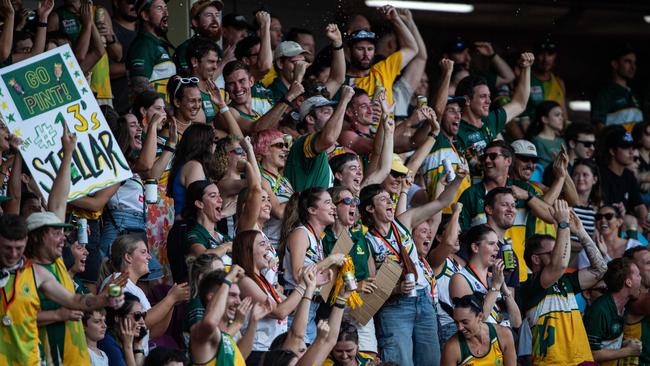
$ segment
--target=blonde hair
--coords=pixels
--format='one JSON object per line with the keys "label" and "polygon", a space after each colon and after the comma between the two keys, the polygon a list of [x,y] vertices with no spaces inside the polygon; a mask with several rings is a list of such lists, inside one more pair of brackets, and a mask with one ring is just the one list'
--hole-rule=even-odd
{"label": "blonde hair", "polygon": [[138,243],[144,242],[140,236],[132,235],[121,235],[116,238],[111,245],[110,256],[104,259],[100,267],[98,282],[101,284],[110,274],[121,271],[124,255],[131,254],[137,249]]}

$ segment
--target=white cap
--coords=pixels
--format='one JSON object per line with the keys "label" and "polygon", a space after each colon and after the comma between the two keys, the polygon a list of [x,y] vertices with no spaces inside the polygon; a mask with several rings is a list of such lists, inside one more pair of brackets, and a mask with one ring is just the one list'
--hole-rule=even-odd
{"label": "white cap", "polygon": [[320,107],[329,106],[333,106],[337,104],[337,102],[329,100],[323,96],[317,95],[304,100],[300,107],[299,111],[300,115],[300,121],[304,120],[305,117],[313,110]]}
{"label": "white cap", "polygon": [[305,53],[310,54],[309,51],[303,49],[301,45],[296,42],[292,41],[283,41],[275,49],[273,57],[274,61],[282,57],[293,57]]}
{"label": "white cap", "polygon": [[30,215],[26,220],[28,232],[44,227],[72,228],[75,225],[67,224],[60,219],[57,215],[52,212],[35,212]]}
{"label": "white cap", "polygon": [[515,155],[517,155],[529,157],[538,158],[537,150],[534,144],[527,140],[519,139],[511,143],[511,147],[513,148]]}

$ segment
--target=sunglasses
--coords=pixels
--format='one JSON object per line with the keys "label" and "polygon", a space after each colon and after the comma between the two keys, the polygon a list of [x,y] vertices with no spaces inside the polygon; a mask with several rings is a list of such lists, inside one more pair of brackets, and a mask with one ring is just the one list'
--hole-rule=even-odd
{"label": "sunglasses", "polygon": [[277,142],[279,143],[272,144],[269,146],[274,147],[280,149],[289,149],[289,144],[286,142]]}
{"label": "sunglasses", "polygon": [[[530,162],[535,163],[537,162],[538,158],[526,156],[522,156],[516,155],[517,159],[523,162],[530,163]],[[494,160],[493,158],[492,160]]]}
{"label": "sunglasses", "polygon": [[146,317],[147,312],[135,312],[130,315],[132,315],[134,320],[136,321],[140,321],[141,319],[145,319]]}
{"label": "sunglasses", "polygon": [[229,153],[233,153],[237,155],[245,155],[244,149],[241,147],[235,147],[235,148],[229,151]]}
{"label": "sunglasses", "polygon": [[490,152],[492,153],[486,153],[482,155],[481,154],[480,160],[485,161],[489,158],[489,159],[493,161],[497,159],[500,156],[504,156],[503,154],[495,152]]}
{"label": "sunglasses", "polygon": [[595,220],[597,221],[602,219],[603,218],[604,218],[609,221],[615,217],[615,214],[610,212],[608,213],[603,214],[597,213],[595,216]]}
{"label": "sunglasses", "polygon": [[335,203],[337,205],[341,203],[343,203],[346,205],[350,206],[354,205],[355,206],[359,206],[360,204],[360,199],[355,197],[345,197]]}
{"label": "sunglasses", "polygon": [[595,142],[593,141],[586,141],[576,140],[576,142],[581,144],[586,148],[590,148],[594,146],[595,144]]}
{"label": "sunglasses", "polygon": [[390,174],[393,178],[398,179],[400,179],[406,177],[406,174],[400,173],[395,171],[391,171]]}
{"label": "sunglasses", "polygon": [[634,156],[633,159],[634,162],[640,162],[641,160],[642,159],[638,156]]}
{"label": "sunglasses", "polygon": [[181,85],[185,85],[189,84],[198,85],[199,81],[198,77],[183,78],[181,77],[182,78],[177,78],[178,82],[173,95],[175,99],[176,97],[178,92],[181,86]]}

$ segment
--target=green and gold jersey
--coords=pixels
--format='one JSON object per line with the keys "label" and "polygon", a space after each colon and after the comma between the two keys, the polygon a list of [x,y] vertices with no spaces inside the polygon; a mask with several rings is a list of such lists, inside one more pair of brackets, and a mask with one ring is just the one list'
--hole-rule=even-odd
{"label": "green and gold jersey", "polygon": [[216,354],[212,359],[205,363],[192,362],[192,366],[246,366],[245,360],[232,337],[223,331],[221,333],[221,340]]}
{"label": "green and gold jersey", "polygon": [[632,321],[631,316],[627,315],[626,318],[626,322],[623,329],[624,339],[636,339],[640,340],[643,346],[642,351],[640,356],[628,357],[619,361],[619,366],[646,366],[650,365],[650,316],[646,316],[641,319],[636,321]]}
{"label": "green and gold jersey", "polygon": [[[58,322],[39,328],[39,336],[44,358],[48,366],[68,365],[83,366],[90,365],[90,359],[83,326],[82,321],[74,321]],[[76,293],[74,283],[68,273],[62,258],[58,258],[52,264],[37,264],[51,272],[60,284],[67,290],[72,293]],[[45,298],[43,294],[39,293],[40,300],[42,305],[42,310],[56,310],[62,307],[61,305]]]}
{"label": "green and gold jersey", "polygon": [[[623,332],[624,320],[623,316],[619,315],[616,305],[610,293],[606,293],[594,301],[591,306],[586,309],[583,319],[589,342],[592,351],[608,349],[620,349],[623,341]],[[618,360],[600,362],[600,366],[618,366]]]}
{"label": "green and gold jersey", "polygon": [[374,64],[369,71],[368,75],[361,77],[346,76],[344,83],[344,85],[348,85],[353,87],[357,87],[365,90],[371,98],[373,97],[377,86],[382,86],[386,91],[387,100],[390,106],[394,105],[392,91],[394,81],[401,71],[401,64],[403,56],[401,50],[393,53],[383,60]]}
{"label": "green and gold jersey", "polygon": [[[506,231],[505,238],[511,239],[513,247],[519,262],[519,276],[520,282],[524,282],[528,276],[527,269],[524,258],[525,239],[529,236],[535,233],[536,218],[530,211],[525,200],[516,200],[516,215],[514,223],[512,227]],[[487,192],[482,180],[466,189],[460,197],[458,201],[464,205],[459,219],[462,230],[464,231],[475,225],[483,224],[487,222],[487,218],[484,211],[484,202]],[[510,186],[515,185],[539,197],[538,193],[533,186],[525,182],[509,178],[506,180],[506,186]]]}
{"label": "green and gold jersey", "polygon": [[176,67],[169,54],[170,45],[150,32],[140,31],[131,44],[127,53],[126,62],[126,66],[129,77],[140,76],[146,77],[149,81],[150,87],[157,92],[168,102],[167,87],[169,78],[176,74]]}
{"label": "green and gold jersey", "polygon": [[[359,229],[357,230],[350,229],[349,232],[350,238],[352,239],[353,245],[349,253],[354,265],[356,280],[359,281],[363,280],[369,277],[368,261],[370,254],[369,248],[364,236],[363,230]],[[330,254],[338,239],[330,226],[325,229],[325,235],[322,240],[323,249],[326,257]]]}
{"label": "green and gold jersey", "polygon": [[477,356],[472,353],[466,340],[462,333],[458,332],[458,338],[461,354],[461,361],[459,365],[476,366],[499,366],[504,364],[504,358],[495,326],[490,323],[486,323],[489,330],[489,334],[490,346],[488,352],[482,356]]}
{"label": "green and gold jersey", "polygon": [[36,318],[41,306],[36,285],[33,264],[30,260],[25,260],[23,267],[10,274],[6,285],[0,290],[2,298],[0,302],[0,318],[2,322],[0,326],[0,365],[15,366],[41,366],[39,347],[38,331]]}
{"label": "green and gold jersey", "polygon": [[252,121],[256,121],[273,108],[273,94],[260,83],[256,81],[251,90],[251,108],[253,113],[249,114],[239,109],[231,103],[231,107],[235,109],[239,114],[241,116]]}
{"label": "green and gold jersey", "polygon": [[476,160],[483,152],[487,144],[496,139],[499,134],[504,130],[507,120],[507,114],[502,107],[490,112],[487,116],[482,118],[482,125],[479,129],[465,120],[461,120],[456,140],[456,146],[461,154],[469,161]]}
{"label": "green and gold jersey", "polygon": [[312,187],[321,187],[326,189],[332,186],[334,176],[329,165],[327,151],[315,152],[315,144],[320,132],[316,132],[299,137],[292,145],[285,165],[284,172],[286,177],[295,191],[300,192]]}
{"label": "green and gold jersey", "polygon": [[[355,357],[358,366],[364,366],[368,364],[372,361],[374,361],[374,357],[372,355],[362,352],[358,352]],[[322,365],[323,366],[339,366],[342,365],[335,360],[335,359],[330,356],[325,361]]]}
{"label": "green and gold jersey", "polygon": [[539,273],[531,275],[521,288],[522,309],[532,333],[532,365],[555,365],[559,366],[578,365],[585,361],[593,361],[586,332],[576,300],[574,295],[582,291],[578,278],[578,271],[570,274],[564,274],[555,284],[545,289],[541,286]]}

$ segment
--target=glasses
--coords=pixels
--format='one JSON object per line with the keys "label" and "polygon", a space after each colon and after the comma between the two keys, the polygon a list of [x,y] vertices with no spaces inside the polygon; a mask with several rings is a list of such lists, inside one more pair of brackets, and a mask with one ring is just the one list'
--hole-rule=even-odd
{"label": "glasses", "polygon": [[487,153],[483,154],[480,158],[480,160],[485,161],[489,158],[489,159],[493,161],[497,159],[500,156],[504,156],[503,154],[494,152],[490,152],[492,153]]}
{"label": "glasses", "polygon": [[597,213],[595,216],[595,220],[598,221],[604,218],[608,221],[611,220],[615,217],[615,214],[610,212],[609,213],[605,213],[603,214]]}
{"label": "glasses", "polygon": [[175,99],[181,86],[182,85],[193,84],[195,85],[199,83],[199,81],[198,77],[192,77],[188,78],[177,78],[178,82],[173,95]]}
{"label": "glasses", "polygon": [[[525,156],[521,156],[517,155],[517,159],[523,162],[530,163],[530,162],[535,163],[537,162],[538,158],[534,157]],[[494,160],[493,158],[492,160]]]}
{"label": "glasses", "polygon": [[391,171],[390,174],[393,178],[398,179],[400,179],[406,177],[406,174],[400,173],[395,171]]}
{"label": "glasses", "polygon": [[335,203],[337,205],[341,203],[343,203],[346,205],[350,206],[354,205],[355,206],[359,206],[360,204],[360,199],[355,197],[346,197],[339,200],[339,201]]}
{"label": "glasses", "polygon": [[133,316],[134,321],[140,321],[141,319],[145,319],[146,317],[147,312],[135,312],[130,314]]}
{"label": "glasses", "polygon": [[289,149],[289,144],[286,142],[280,142],[272,144],[269,146],[274,147],[280,149]]}
{"label": "glasses", "polygon": [[634,156],[633,159],[634,162],[640,162],[641,160],[640,156]]}
{"label": "glasses", "polygon": [[241,147],[235,147],[235,148],[229,151],[229,153],[233,153],[237,155],[245,155],[244,149]]}
{"label": "glasses", "polygon": [[586,148],[590,148],[594,146],[595,144],[595,142],[593,141],[585,141],[577,140],[576,142],[581,144]]}

